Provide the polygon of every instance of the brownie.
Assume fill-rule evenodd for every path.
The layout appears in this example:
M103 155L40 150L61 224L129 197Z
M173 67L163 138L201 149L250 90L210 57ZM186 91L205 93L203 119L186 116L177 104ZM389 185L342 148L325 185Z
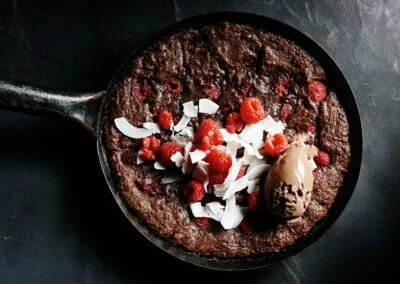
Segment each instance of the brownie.
M161 237L176 245L195 253L222 258L242 257L279 251L310 231L316 223L326 215L340 189L350 157L350 148L348 140L349 128L345 113L337 98L334 86L330 86L323 69L317 61L295 43L277 34L245 25L229 23L221 23L216 25L182 30L161 39L134 59L131 68L111 90L105 118L103 122L103 133L114 179L131 210ZM256 97L261 101L266 112L275 119L285 119L286 125L285 134L290 142L295 134L309 131L316 132L311 142L330 155L331 165L314 169L314 183L311 202L306 212L296 222L283 222L275 219L266 212L253 213L246 217L254 224L250 233L237 229L224 230L217 222L207 231L196 225L187 202L182 197L182 188L187 178L172 184L159 184L163 173L154 169L151 161L137 166L136 157L142 141L127 138L116 129L113 119L124 116L131 124L138 126L147 121L156 121L157 114L162 110L170 110L176 124L182 116L182 103L203 98L213 99L221 108L212 118L223 121L226 111L238 111L241 102L248 96ZM328 86L328 96L320 103L312 101L307 95L307 85L316 79ZM165 86L170 78L176 79L183 85L180 93L166 93ZM162 141L168 141L170 132L164 129L158 136ZM291 110L282 115L282 105ZM247 199L239 194L238 199ZM200 114L199 119L206 117ZM190 123L197 126L194 120Z

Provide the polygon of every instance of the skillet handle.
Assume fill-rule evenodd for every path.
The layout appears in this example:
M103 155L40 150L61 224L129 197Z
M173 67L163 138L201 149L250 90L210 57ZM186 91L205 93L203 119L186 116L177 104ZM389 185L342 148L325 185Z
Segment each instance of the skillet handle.
M22 84L0 81L0 108L11 109L36 114L48 114L66 118L76 122L89 131L92 135L96 136L95 125L99 111L101 101L106 92L104 91L89 93L79 93L57 92L50 91L35 87Z

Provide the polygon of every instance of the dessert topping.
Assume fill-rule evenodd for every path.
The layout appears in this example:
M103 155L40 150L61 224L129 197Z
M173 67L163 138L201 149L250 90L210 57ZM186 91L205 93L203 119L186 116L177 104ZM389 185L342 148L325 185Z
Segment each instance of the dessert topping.
M248 124L256 123L261 120L265 117L265 113L262 105L259 99L258 99L254 97L247 97L242 103L240 107L240 115L243 121Z
M196 181L189 181L184 188L184 194L186 198L189 203L201 201L203 198L205 194L205 190L203 186L200 182Z
M182 85L180 81L178 79L174 78L170 78L166 83L165 86L167 93L176 94L180 94L182 90Z
M183 103L183 113L188 117L197 117L198 113L198 111L199 107L194 105L193 101L188 101L190 102Z
M320 166L328 166L330 163L330 158L329 154L321 150L318 150L318 154L317 155L314 159L316 164Z
M281 121L285 121L289 116L291 113L293 108L292 107L290 104L283 104L280 109L279 118Z
M135 139L140 139L151 135L152 134L148 129L144 128L139 128L134 126L128 122L128 120L123 117L119 117L121 118L116 118L114 121L117 128L121 133L128 137Z
M199 111L200 113L211 114L209 115L216 113L219 108L219 105L215 103L211 100L207 99L200 99L199 102Z
M157 121L160 126L165 129L171 129L171 128L173 125L173 119L171 115L168 111L164 110L165 111L160 112L158 116Z
M158 160L161 165L166 168L172 167L176 165L175 164L171 159L171 158L175 153L179 152L183 151L182 150L181 146L173 142L165 142L160 146L159 151L159 155Z
M286 138L284 134L278 133L273 136L265 141L265 150L269 155L273 156L277 156L283 152L288 148L288 143Z
M226 129L229 133L233 133L242 131L243 127L243 122L239 114L235 112L231 112L233 113L229 113L226 118Z
M317 103L318 103L324 100L327 94L327 88L325 84L319 81L315 80L309 84L307 91L307 95L310 99L311 100Z
M200 145L198 146L203 150L208 150L213 146L217 146L222 144L223 142L223 137L219 129L217 124L214 120L210 119L204 119L200 124L199 128L197 130L196 134L196 138Z

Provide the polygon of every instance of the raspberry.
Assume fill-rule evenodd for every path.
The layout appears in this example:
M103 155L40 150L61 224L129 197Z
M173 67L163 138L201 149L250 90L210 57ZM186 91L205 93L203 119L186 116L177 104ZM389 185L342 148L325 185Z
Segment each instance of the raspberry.
M317 155L314 159L317 165L322 166L328 166L330 163L330 158L329 154L323 151L319 150Z
M209 184L212 185L219 184L223 184L227 176L227 173L222 173L220 174L210 174L209 177Z
M325 84L319 81L315 80L309 84L307 92L307 95L310 99L311 100L317 103L318 103L324 100L327 94L327 88Z
M207 230L208 229L210 224L210 220L207 218L202 217L198 217L193 219L194 223L201 229Z
M168 111L164 110L165 111L160 112L157 119L158 124L163 128L168 129L170 129L173 123L173 119L171 115Z
M211 119L204 119L197 130L196 135L196 139L198 140L199 144L199 148L203 150L207 150L211 148L213 146L217 146L222 144L223 142L223 137L215 121Z
M272 138L266 140L265 143L265 149L267 153L268 154L272 156L277 156L283 152L288 148L288 143L286 138L284 134L278 133L279 134L275 134Z
M246 170L246 166L242 165L240 169L237 177L236 180L239 179L245 175Z
M307 128L307 132L314 133L316 132L316 128L317 129L315 124L310 124Z
M291 113L292 111L292 106L289 104L283 104L280 109L279 118L279 120L284 121L286 120Z
M255 123L259 121L265 117L265 113L261 103L259 99L252 97L247 97L242 103L240 107L240 115L243 121L248 124Z
M290 78L288 77L282 80L277 83L275 88L276 92L280 95L286 95L288 93L287 86L288 86L290 82Z
M156 181L155 182L148 184L141 185L144 192L151 195L155 195L159 193L160 193L161 187L160 183Z
M180 81L178 79L174 78L170 78L165 84L166 90L169 93L173 94L177 94L181 93L182 89L182 85Z
M247 220L243 219L239 225L240 230L244 233L248 233L252 231L251 225L250 224Z
M230 133L240 132L243 128L243 123L241 119L239 114L235 112L231 112L233 113L228 114L226 120L226 130Z
M227 114L229 112L230 108L228 107L223 107L221 110L221 111L223 114Z
M210 100L215 100L219 99L220 95L220 92L218 88L215 84L211 82L211 84L210 82L206 88L206 92L207 96Z
M201 201L203 198L205 194L205 190L203 186L200 182L194 181L189 181L184 188L184 194L188 202L192 203L193 202Z
M232 159L230 155L222 151L213 149L210 152L207 156L205 160L209 163L209 170L211 174L227 174L232 165Z
M177 143L171 142L167 142L163 144L162 144L159 149L159 161L162 166L166 167L166 168L175 166L175 164L172 160L171 162L171 156L176 153L178 152L182 152L182 148Z
M153 136L149 136L142 139L142 146L140 149L141 157L142 157L147 160L155 160L155 155L157 152L160 146L161 142L160 140Z
M152 93L152 87L149 82L148 79L144 79L143 81L142 88L143 95L146 97Z
M260 196L260 191L258 190L249 194L248 201L248 205L251 210L255 210L257 209Z

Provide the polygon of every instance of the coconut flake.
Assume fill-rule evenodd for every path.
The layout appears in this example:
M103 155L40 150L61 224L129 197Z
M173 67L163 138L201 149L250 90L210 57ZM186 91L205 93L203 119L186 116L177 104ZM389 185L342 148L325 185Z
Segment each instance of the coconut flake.
M174 172L166 172L166 174L161 180L161 184L166 184L175 182L180 180L180 175L178 173Z
M194 138L194 132L193 127L187 126L179 133L179 134L185 137L192 139Z
M187 126L187 125L190 121L190 117L188 117L185 115L184 114L180 120L177 125L175 125L173 129L175 130L173 131L179 132Z
M194 151L189 153L192 164L194 164L198 162L199 161L203 160L207 155L208 154L204 151L197 149Z
M235 196L234 194L231 198L227 199L226 204L225 211L223 216L220 222L224 229L232 229L237 227L243 219L248 211L248 208L244 207L237 206L236 203Z
M228 142L226 146L226 153L230 154L232 157L236 157L238 145L235 141L230 141L232 142Z
M259 182L261 180L258 178L250 181L249 181L247 189L247 191L249 194L253 192L257 191Z
M199 102L199 112L201 113L212 114L216 113L219 107L219 105L208 99L200 99Z
M258 149L262 147L263 145L263 137L264 131L263 133L264 128L262 123L258 121L258 123L246 125L243 130L239 135L240 138L244 141L251 144L254 148Z
M196 169L201 172L196 174L193 171L193 177L194 179L202 181L203 185L207 192L207 187L209 183L209 179L208 175L209 171L209 165L207 162L203 161L199 161L196 166L195 171ZM198 179L195 177L198 176ZM201 175L198 175L199 174Z
M188 117L197 117L198 113L198 106L195 106L193 102L194 101L188 101L190 102L183 103L183 113Z
M171 142L174 142L183 147L185 147L191 140L190 138L182 136L183 135L177 134L175 135L171 135L170 138Z
M262 175L267 172L270 166L269 164L261 164L263 165L258 165L253 167L247 174L246 172L246 178L247 176L248 180L253 180L260 177Z
M185 147L184 162L182 168L182 172L185 174L189 173L192 169L193 168L190 159L189 154L192 147L192 142L188 142L186 146Z
M269 114L268 116L261 121L265 131L268 132L268 135L272 136L275 134L279 133L283 133L283 131L285 128L285 127L281 121L276 122Z
M246 171L248 173L256 166L264 164L266 164L266 159L259 159L254 156L253 156L254 158L249 165L249 166Z
M145 122L144 124L143 122L143 127L150 131L153 134L160 133L161 131L159 125L157 123L149 122Z
M201 205L201 202L196 202L189 205L194 216L195 217L202 217L209 218L213 219L217 221L220 221L223 216L224 212L224 206L220 204L219 203L220 207L216 204L211 206L212 207L206 205L211 204L209 203L204 206ZM212 210L211 209L215 210L215 214ZM210 202L213 203L215 202Z
M128 137L135 139L145 138L146 137L151 136L152 133L148 130L144 128L139 128L134 126L127 121L124 117L119 117L121 118L116 118L114 121L117 128L121 133Z
M165 166L164 168L157 160L154 164L154 168L158 170L165 170Z
M177 167L181 167L184 161L184 157L181 152L177 152L173 154L170 159L173 163L174 162Z
M139 165L143 163L144 163L144 161L141 157L142 155L142 151L139 150L139 151L137 155L136 164Z
M234 181L225 193L223 197L224 201L225 200L229 198L237 192L238 192L244 189L248 186L249 181L246 176L244 176L238 179L239 180Z

